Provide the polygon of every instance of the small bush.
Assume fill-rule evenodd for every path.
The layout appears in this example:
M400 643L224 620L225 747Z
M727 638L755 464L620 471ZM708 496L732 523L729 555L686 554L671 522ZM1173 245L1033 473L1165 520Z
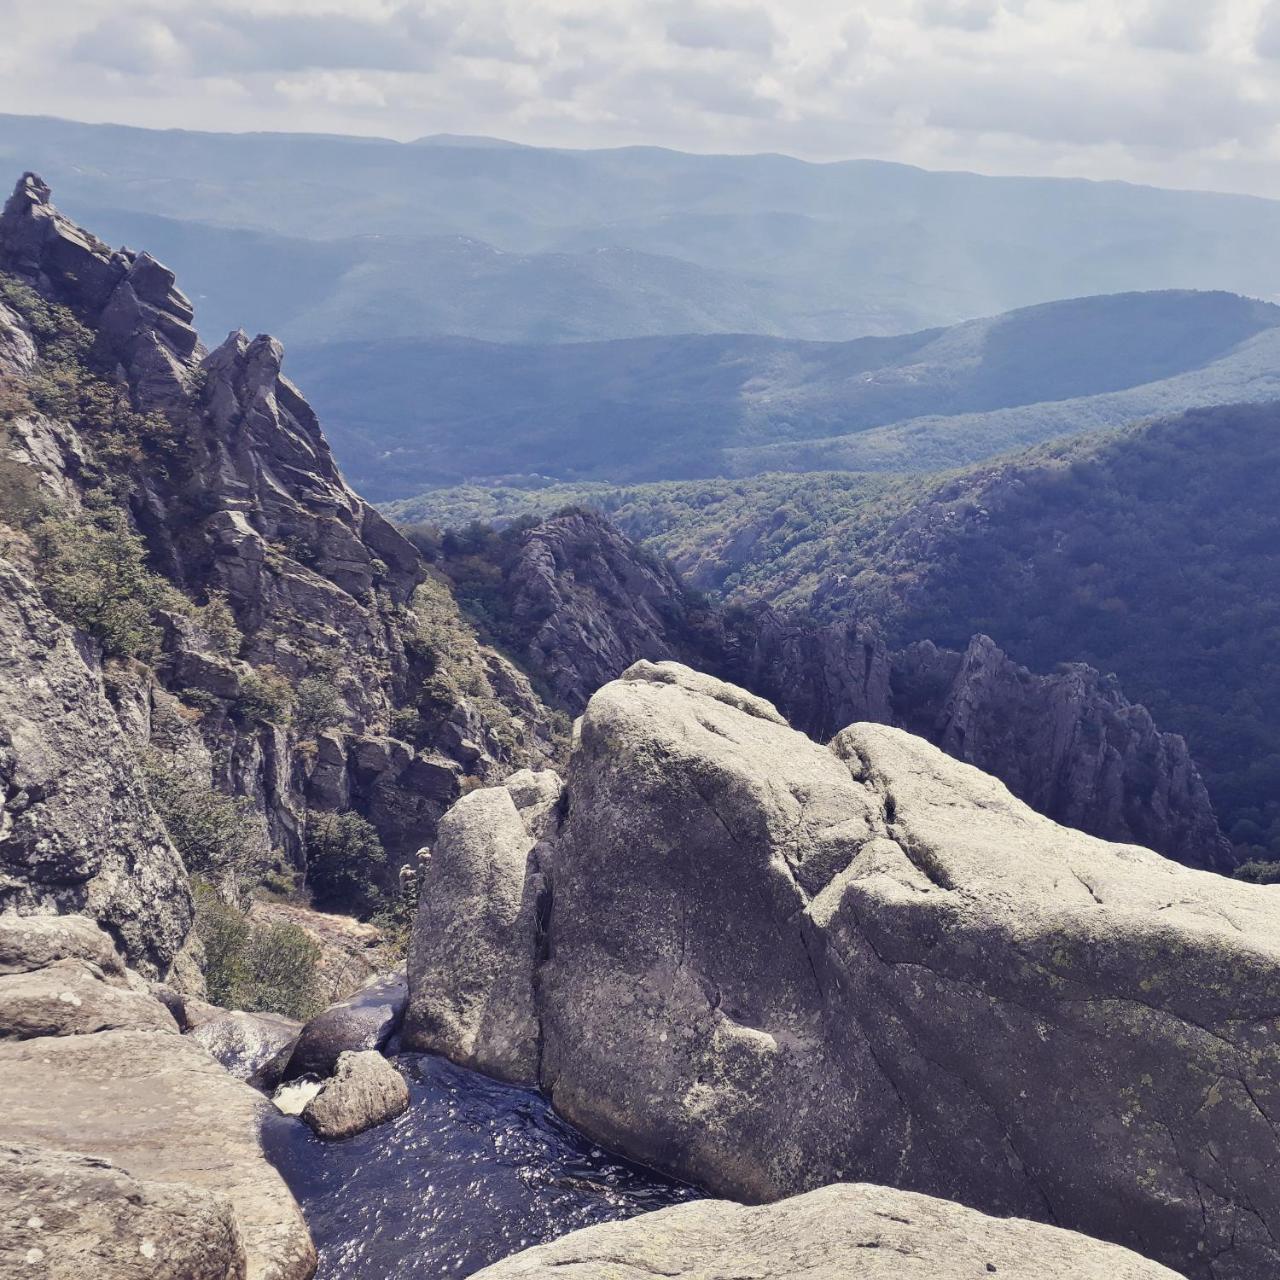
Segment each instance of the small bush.
M145 546L119 507L105 504L85 512L42 519L32 530L39 557L40 578L47 603L60 618L97 639L109 655L147 659L155 654L161 634L151 618L158 608L188 609L190 604L169 583L146 567Z
M1254 884L1273 884L1280 883L1280 862L1250 861L1238 866L1233 873L1234 878Z
M313 1016L323 1005L319 984L320 947L298 926L289 924L255 925L243 911L225 901L207 882L194 883L196 904L196 929L204 948L206 960L205 977L210 1000L222 1006L252 1012L274 1012L301 1019Z
M167 761L154 751L143 758L144 774L150 799L190 874L221 883L236 884L265 846L264 835L246 799L226 797L214 790L205 776Z
M240 681L239 691L233 709L237 717L245 722L264 721L285 726L290 722L295 699L288 679L273 666L265 665L244 675Z
M323 730L340 725L346 720L347 706L330 679L319 676L308 676L298 683L293 720L300 734L306 737L313 737Z
M225 657L234 658L238 656L243 642L243 636L237 624L225 591L211 591L208 595L208 602L199 611L199 619L218 653Z
M359 814L350 811L342 813L313 812L308 816L306 832L307 880L318 906L367 915L376 909L383 897L378 878L386 862L386 854L375 828Z

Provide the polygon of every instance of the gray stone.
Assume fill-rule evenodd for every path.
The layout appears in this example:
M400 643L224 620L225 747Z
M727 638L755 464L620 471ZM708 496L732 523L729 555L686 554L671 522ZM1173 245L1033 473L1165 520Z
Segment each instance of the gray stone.
M824 749L733 693L677 667L640 665L594 696L582 720L569 771L564 825L539 858L552 887L548 940L535 950L533 987L540 1032L537 1078L562 1114L600 1142L733 1198L767 1201L845 1179L899 1186L1008 1216L1055 1222L1137 1250L1198 1280L1252 1280L1280 1272L1280 1194L1268 1171L1280 1155L1271 1117L1280 1112L1280 888L1244 885L1183 867L1137 846L1108 844L1040 817L997 781L899 729L858 724Z
M339 1056L336 1072L321 1087L302 1112L302 1118L322 1139L346 1139L398 1116L408 1108L410 1100L408 1086L399 1071L376 1050L344 1053Z
M139 1181L106 1159L43 1148L0 1143L0 1275L60 1280L242 1280L246 1273L244 1252L232 1206L225 1197L193 1187Z
M381 1049L401 1024L408 999L407 980L398 974L367 986L346 999L333 1005L306 1023L294 1047L283 1076L287 1081L306 1075L322 1078L333 1075L342 1052Z
M91 962L78 959L63 959L32 972L0 975L0 1040L21 1040L42 1036L82 1035L106 1030L127 1029L178 1033L178 1025L170 1011L148 992L106 982L104 972Z
M188 1037L137 1031L109 1031L96 1034L0 1043L0 1138L9 1144L50 1148L63 1153L106 1159L144 1184L161 1183L184 1192L219 1197L230 1202L244 1250L246 1280L306 1280L314 1271L315 1255L305 1224L288 1190L261 1150L258 1131L269 1104L260 1094L234 1078Z
M234 1076L268 1092L278 1084L289 1056L302 1028L301 1021L277 1014L231 1011L201 1022L190 1034L190 1038L207 1050Z
M870 1185L835 1185L761 1208L708 1199L580 1230L476 1272L475 1280L625 1280L650 1275L680 1280L933 1280L984 1280L992 1275L1011 1280L1177 1280L1177 1273L1124 1249L1054 1227L1017 1219L999 1219L935 1198Z
M0 915L0 975L31 972L63 959L80 959L96 965L105 975L123 981L124 965L110 936L88 917L79 915L53 915L21 916L11 913Z
M461 800L442 820L436 845L423 873L409 959L413 982L404 1035L405 1046L444 1054L453 1060L503 1079L525 1080L537 1073L538 1029L533 982L539 936L538 913L547 909L547 884L538 862L537 841L551 827L563 785L555 773L524 771L513 776L505 786L472 793Z

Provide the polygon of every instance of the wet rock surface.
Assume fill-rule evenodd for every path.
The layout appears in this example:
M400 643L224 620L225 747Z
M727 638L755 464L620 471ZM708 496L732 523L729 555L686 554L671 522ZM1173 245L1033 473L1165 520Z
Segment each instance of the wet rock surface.
M336 1071L341 1054L383 1048L400 1026L408 1000L407 979L402 975L395 975L365 987L350 997L333 1005L306 1023L297 1040L283 1075L283 1079L290 1080L306 1075L325 1079Z

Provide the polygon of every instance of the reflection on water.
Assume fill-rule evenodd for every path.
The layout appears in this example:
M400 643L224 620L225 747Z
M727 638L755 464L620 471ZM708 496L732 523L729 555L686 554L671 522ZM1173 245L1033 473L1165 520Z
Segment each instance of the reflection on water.
M540 1094L500 1083L426 1055L403 1055L396 1060L409 1081L413 1104L401 1118L341 1143L320 1142L301 1121L279 1117L269 1123L266 1148L302 1206L321 1257L317 1280L433 1280L437 1277L464 1277L505 1256L579 1228L696 1198L696 1192L601 1150L554 1114Z

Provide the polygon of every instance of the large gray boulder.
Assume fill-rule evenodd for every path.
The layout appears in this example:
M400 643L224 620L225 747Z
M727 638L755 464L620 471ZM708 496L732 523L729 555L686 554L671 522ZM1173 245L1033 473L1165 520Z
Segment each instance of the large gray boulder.
M411 942L409 965L414 977L404 1032L404 1045L443 1053L456 1062L504 1079L525 1080L537 1074L538 1029L533 980L540 934L538 913L548 908L547 883L539 864L539 838L551 827L562 789L561 780L551 771L521 771L501 786L466 795L442 820L429 871L430 891L421 896Z
M208 1051L231 1075L269 1092L278 1084L303 1025L300 1021L280 1014L228 1011L203 1021L190 1032L190 1038Z
M766 1207L749 1207L727 1201L703 1200L581 1230L508 1258L477 1273L476 1280L621 1280L650 1275L680 1280L956 1280L983 1280L992 1275L1014 1280L1176 1280L1176 1273L1122 1248L1050 1226L1014 1219L996 1219L947 1201L870 1185L835 1185Z
M150 1030L178 1034L179 1027L171 1012L145 989L140 990L107 981L101 969L81 959L62 959L32 972L0 976L0 1040L86 1034L115 1029Z
M537 1033L527 1048L558 1109L597 1140L733 1198L768 1201L840 1180L868 1181L928 1193L994 1213L1055 1223L1137 1249L1198 1280L1252 1280L1280 1272L1280 1192L1269 1172L1280 1153L1270 1117L1280 1113L1280 890L1243 885L1060 827L1013 798L1002 784L898 729L858 724L823 748L788 728L768 703L673 664L640 664L594 695L582 721L569 772L564 820L539 862L551 882L548 936L533 969ZM422 884L423 911L438 886L430 866ZM508 955L532 940L511 936Z
M181 1221L167 1215L180 1204L197 1205L202 1232L217 1234L218 1213L211 1206L216 1199L229 1202L242 1248L245 1280L306 1280L315 1268L315 1252L301 1215L282 1179L267 1161L258 1138L268 1101L231 1075L188 1037L147 1031L121 1030L0 1043L0 1142L111 1162L140 1184L163 1184L179 1193L156 1210L155 1221L181 1231ZM47 1243L32 1243L52 1257L62 1248L91 1252L95 1246L84 1235L110 1219L110 1205L78 1214L66 1203L57 1234L50 1228ZM120 1273L131 1278L170 1274L158 1268ZM157 1260L168 1256L156 1241ZM144 1189L143 1206L153 1193Z
M350 1137L398 1116L408 1108L410 1101L408 1085L398 1070L377 1051L345 1052L340 1056L335 1073L306 1105L301 1117L321 1138L338 1139Z
M105 1159L66 1153L54 1149L0 1143L0 1275L58 1280L244 1280L245 1256L233 1209L228 1199L208 1191L157 1182L140 1182Z

